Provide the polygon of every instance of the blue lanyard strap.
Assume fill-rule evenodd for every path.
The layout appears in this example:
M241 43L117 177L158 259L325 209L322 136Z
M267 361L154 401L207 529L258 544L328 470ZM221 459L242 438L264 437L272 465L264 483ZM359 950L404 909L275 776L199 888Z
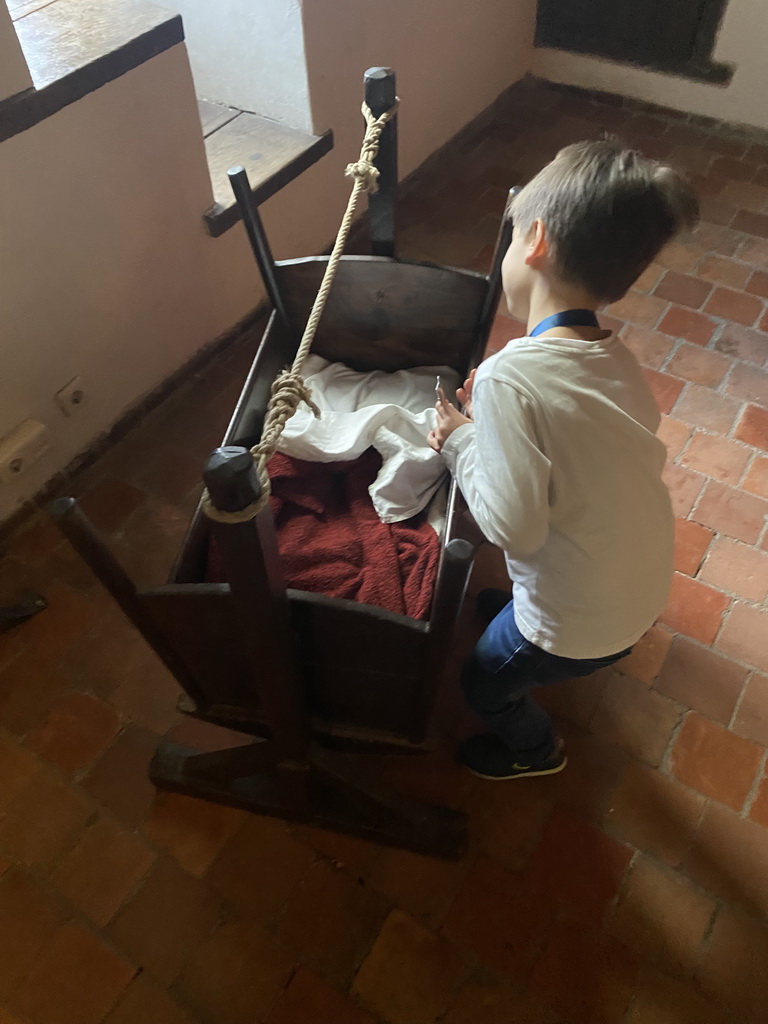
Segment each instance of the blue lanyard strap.
M571 309L551 315L543 320L529 333L529 337L534 337L550 329L558 327L594 327L599 328L599 322L594 312L587 309Z

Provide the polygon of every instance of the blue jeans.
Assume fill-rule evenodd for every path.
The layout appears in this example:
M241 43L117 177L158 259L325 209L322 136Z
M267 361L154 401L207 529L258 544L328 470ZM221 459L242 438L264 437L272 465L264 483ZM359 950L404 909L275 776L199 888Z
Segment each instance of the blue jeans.
M544 651L523 637L515 622L512 600L492 620L463 667L461 683L466 700L491 731L500 737L514 753L521 754L528 763L534 764L545 760L555 752L556 739L550 717L531 697L530 692L533 688L587 675L618 660L628 654L631 648L603 658L582 660L564 658Z

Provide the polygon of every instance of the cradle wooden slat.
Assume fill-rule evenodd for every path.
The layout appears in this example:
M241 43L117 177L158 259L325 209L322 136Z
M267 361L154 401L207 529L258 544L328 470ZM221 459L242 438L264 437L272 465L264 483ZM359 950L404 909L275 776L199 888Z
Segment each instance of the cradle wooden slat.
M365 751L415 752L426 747L431 704L441 681L479 537L454 486L451 492L430 619L421 622L380 608L285 588L269 507L247 523L213 523L198 508L167 586L138 590L111 556L72 499L61 499L53 509L62 529L183 686L182 711L255 737L252 742L231 749L205 753L162 742L150 770L158 786L298 821L309 822L446 857L460 856L465 840L465 816L449 809L417 804L387 792L365 773ZM377 255L342 257L312 351L358 370L395 370L424 365L449 365L463 376L482 356L500 289L500 265L511 236L511 223L504 217L490 275ZM243 208L251 242L275 306L221 447L207 463L204 477L216 507L235 511L258 497L259 486L247 451L260 437L272 381L293 356L325 268L327 256L273 263L256 210ZM382 171L381 192L371 200L375 247L382 254L393 250L395 152L396 128L393 122L377 162ZM384 68L366 73L366 99L376 115L391 106L395 77ZM208 550L212 535L221 551L228 583L206 583Z

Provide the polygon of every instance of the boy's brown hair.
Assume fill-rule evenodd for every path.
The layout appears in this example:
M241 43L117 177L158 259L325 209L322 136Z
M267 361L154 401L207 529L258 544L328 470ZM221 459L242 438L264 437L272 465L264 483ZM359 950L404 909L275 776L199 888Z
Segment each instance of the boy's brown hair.
M698 220L698 201L692 187L679 172L624 147L619 140L610 138L598 141L586 141L566 147L523 188L510 207L516 228L527 232L536 219L542 219L552 251L554 270L563 281L584 287L597 301L614 302L622 297L668 241L681 231L691 229Z

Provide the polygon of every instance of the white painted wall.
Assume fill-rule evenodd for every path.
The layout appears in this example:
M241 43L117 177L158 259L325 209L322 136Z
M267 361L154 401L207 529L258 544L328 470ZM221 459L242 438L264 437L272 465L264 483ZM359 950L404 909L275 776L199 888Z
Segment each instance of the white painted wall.
M189 54L198 94L212 100L255 112L300 129L310 130L310 108L299 0L167 0L165 5L182 14Z
M0 438L27 417L39 419L50 428L53 449L17 482L0 488L1 521L140 399L204 345L235 323L259 298L240 231L215 241L204 233L201 216L212 198L191 77L184 47L179 44L0 146ZM83 376L88 403L74 417L65 418L54 402L54 394L75 375Z
M768 3L764 0L729 0L715 48L714 59L734 63L737 71L727 86L696 83L674 76L642 70L601 59L544 48L533 50L531 70L546 79L625 95L692 113L768 128L766 45L768 38Z
M5 0L0 0L0 101L23 91L32 86L32 80L8 11Z
M405 101L399 117L400 169L405 176L497 97L502 90L526 73L530 61L536 0L391 0L382 6L359 0L305 0L303 7L306 53L315 128L332 125L344 160L359 142L362 121L359 112L363 71L370 66L391 66L396 70L398 90Z
M402 179L492 102L506 88L524 75L530 63L536 0L390 0L383 8L364 0L304 0L303 11L305 48L315 130L333 127L335 149L296 183L307 192L297 209L309 211L312 202L312 216L326 242L334 238L348 196L349 180L344 177L345 164L358 157L364 128L360 108L363 92L363 71L372 66L390 66L397 72L397 86L402 102L398 117L399 172Z

